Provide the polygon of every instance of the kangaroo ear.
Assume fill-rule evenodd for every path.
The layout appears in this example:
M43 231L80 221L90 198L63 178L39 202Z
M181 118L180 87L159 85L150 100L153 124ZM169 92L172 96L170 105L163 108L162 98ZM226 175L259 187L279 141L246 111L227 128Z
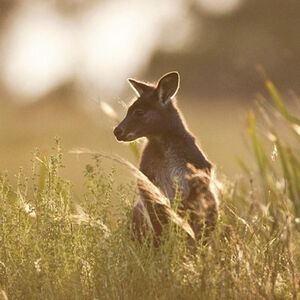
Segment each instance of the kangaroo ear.
M170 102L173 97L175 97L180 85L180 77L178 72L169 72L161 77L157 85L157 88L159 100L162 104L166 104Z
M145 92L150 90L151 88L150 86L142 82L129 78L128 81L131 86L134 90L138 96L140 96Z

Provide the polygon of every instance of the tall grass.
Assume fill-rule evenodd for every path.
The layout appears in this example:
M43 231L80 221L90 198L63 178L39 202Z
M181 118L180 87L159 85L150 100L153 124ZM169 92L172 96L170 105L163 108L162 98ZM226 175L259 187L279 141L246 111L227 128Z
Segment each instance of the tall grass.
M300 235L297 229L299 217L299 182L300 170L298 144L294 143L289 146L276 130L269 111L275 111L287 129L292 131L295 139L299 142L298 119L289 114L284 102L272 84L266 83L274 103L273 108L260 106L265 124L261 129L257 130L257 117L251 113L249 119L249 131L257 163L257 172L240 162L245 171L245 176L234 182L223 182L224 187L220 192L221 203L218 224L207 245L199 244L195 254L191 252L183 232L172 226L165 227L163 244L155 250L150 242L139 244L132 238L130 219L133 202L136 197L136 185L118 185L116 172L104 169L99 156L95 154L91 164L84 169L85 189L78 204L72 197L72 184L60 176L63 165L63 160L60 142L56 141L52 156L46 157L37 151L34 155L31 175L26 175L21 168L15 185L11 185L5 172L0 174L0 299L192 299L295 299L299 298L300 246Z

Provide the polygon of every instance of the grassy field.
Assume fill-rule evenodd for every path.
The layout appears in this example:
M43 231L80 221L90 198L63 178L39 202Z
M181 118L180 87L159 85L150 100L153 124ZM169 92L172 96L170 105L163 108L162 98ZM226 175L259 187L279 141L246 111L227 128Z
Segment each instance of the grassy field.
M70 149L77 147L86 147L108 153L118 154L135 163L135 159L126 145L117 142L112 132L116 123L103 113L94 101L88 100L87 102L72 95L54 95L42 101L28 106L2 105L0 111L0 170L8 169L10 173L16 173L21 165L30 170L30 160L35 147L46 153L51 149L53 137L57 136L61 137L65 162L64 175L77 185L82 182L82 169L87 162L86 160L74 161L74 157L68 153ZM235 155L241 156L251 162L251 154L249 148L245 147L245 138L247 111L253 104L241 99L185 99L184 95L179 95L178 103L190 128L200 142L210 159L217 165L221 172L231 177L240 172L240 168L236 162ZM121 118L125 116L126 110L121 104L112 102L113 107ZM124 101L129 104L130 98ZM65 101L67 97L71 101ZM84 105L78 105L82 101ZM88 108L84 107L88 103Z
M130 220L132 206L137 194L133 178L121 183L119 172L128 176L129 170L116 166L112 168L99 155L91 155L88 159L68 154L67 160L63 157L65 152L57 139L54 143L52 151L38 150L33 153L29 171L19 170L15 178L3 171L0 176L0 299L242 299L298 299L300 295L300 158L299 153L300 131L300 120L289 113L282 99L270 81L266 85L273 102L262 103L257 114L250 113L248 119L248 135L256 163L255 168L250 167L247 161L238 160L244 175L237 179L229 181L218 172L222 186L219 191L220 203L220 213L217 227L207 245L199 245L194 254L189 248L184 233L172 224L166 226L162 245L156 250L148 240L140 246L132 237ZM73 164L71 171L80 173L81 188L74 192L78 181L73 181L71 176L65 176L65 166ZM81 142L85 145L95 145L96 132L91 131ZM77 136L71 136L64 143L70 148L81 143ZM82 128L88 127L94 120L82 120ZM121 146L127 157L131 156L130 147ZM109 142L100 149L109 152ZM224 119L214 121L222 126ZM196 125L192 123L192 130L197 132ZM228 147L228 139L221 141ZM70 131L76 124L70 123ZM65 112L66 119L71 117ZM279 130L274 124L280 124ZM26 123L23 129L26 134ZM43 119L43 114L37 117Z

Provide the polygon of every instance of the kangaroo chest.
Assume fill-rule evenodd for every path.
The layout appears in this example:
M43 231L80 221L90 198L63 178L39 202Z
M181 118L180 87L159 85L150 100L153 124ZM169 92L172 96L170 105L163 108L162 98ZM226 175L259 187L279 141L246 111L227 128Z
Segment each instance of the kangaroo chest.
M144 153L147 155L144 155L141 164L141 170L164 194L172 203L176 192L176 185L179 190L182 194L183 199L187 197L189 193L188 181L186 177L187 173L186 160L177 153L172 149L168 149L164 152L160 152Z

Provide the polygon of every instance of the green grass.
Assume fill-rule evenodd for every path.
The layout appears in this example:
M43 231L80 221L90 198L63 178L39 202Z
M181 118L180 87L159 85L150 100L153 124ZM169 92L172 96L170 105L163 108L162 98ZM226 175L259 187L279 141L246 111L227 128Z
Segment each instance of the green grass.
M243 161L239 161L246 175L232 183L222 179L223 187L220 191L220 214L217 226L208 245L200 245L192 255L183 232L171 225L166 227L162 244L157 250L147 241L140 246L132 237L130 226L131 210L136 194L135 184L119 184L118 175L115 170L107 170L99 156L93 155L92 163L83 170L85 187L81 196L74 200L72 183L62 177L63 160L60 142L56 141L51 155L45 156L37 150L34 154L30 176L21 169L16 177L17 183L11 184L6 173L0 174L0 299L88 299L280 299L297 299L300 295L300 236L299 229L300 207L300 158L298 149L300 140L298 119L289 113L281 97L273 85L268 80L267 85L274 104L272 109L261 107L263 119L251 113L249 117L249 133L258 167L253 170ZM262 120L279 120L293 136L292 144L279 134L273 121Z

